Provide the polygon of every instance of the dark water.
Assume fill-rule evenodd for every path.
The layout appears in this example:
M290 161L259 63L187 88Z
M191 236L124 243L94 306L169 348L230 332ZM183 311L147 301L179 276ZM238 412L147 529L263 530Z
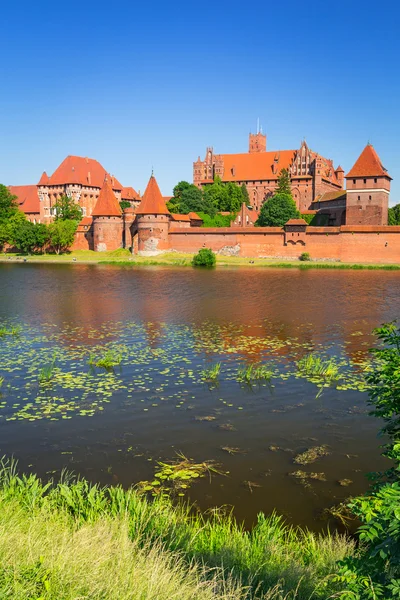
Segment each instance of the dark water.
M22 468L47 476L65 467L103 484L120 482L125 486L153 477L156 460L174 460L177 451L198 461L215 459L228 474L198 481L190 488L190 498L202 509L224 505L234 506L235 514L250 525L258 511L270 512L275 508L293 522L319 529L327 524L320 517L321 510L366 489L365 473L387 466L379 454L378 421L367 415L366 394L357 390L362 365L373 342L372 328L399 316L400 272L251 269L206 271L183 269L72 265L1 265L0 270L0 323L23 325L20 338L0 337L0 376L5 378L0 399L0 453L17 457ZM336 357L343 362L351 389L326 388L317 400L318 386L295 375L295 361L311 351ZM276 371L271 383L249 388L236 382L237 366L251 362L268 362ZM87 349L95 353L110 345L122 353L122 363L112 374L99 369L88 381ZM38 374L57 348L57 367L68 375L39 400ZM292 463L297 454L322 443L329 447L330 455L304 467ZM199 379L201 369L221 361L221 374L218 386L210 386ZM327 481L313 481L306 488L289 474L297 470L323 472ZM221 447L239 447L243 452L231 455ZM351 479L349 487L341 487L338 480ZM220 428L228 423L234 430Z

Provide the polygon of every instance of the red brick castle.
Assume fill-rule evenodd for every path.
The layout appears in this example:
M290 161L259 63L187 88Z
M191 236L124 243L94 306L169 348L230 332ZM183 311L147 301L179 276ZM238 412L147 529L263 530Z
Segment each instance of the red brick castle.
M234 182L240 185L244 183L248 191L252 208L257 214L263 203L275 192L280 171L285 168L290 174L293 198L300 212L304 214L310 211L329 215L329 225L354 224L371 224L383 225L387 224L388 199L391 179L373 147L368 144L346 178L342 166L335 168L332 161L311 150L304 140L298 150L267 151L267 139L264 133L249 134L249 149L247 153L233 154L215 154L212 147L207 148L205 160L198 159L193 165L193 181L196 186L203 187L212 183L217 175L224 182ZM347 190L343 190L345 178L347 182Z

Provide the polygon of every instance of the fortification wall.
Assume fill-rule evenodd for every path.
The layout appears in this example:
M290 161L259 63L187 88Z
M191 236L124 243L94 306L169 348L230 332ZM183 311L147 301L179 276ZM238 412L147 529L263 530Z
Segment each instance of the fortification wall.
M214 252L224 255L233 255L245 257L265 257L289 259L298 258L302 252L308 252L313 259L340 261L346 262L379 263L385 264L400 263L400 227L358 226L343 226L341 227L308 227L305 237L296 233L285 234L285 230L278 228L191 228L187 230L171 228L169 234L169 248L176 251L193 253L204 247L211 248Z

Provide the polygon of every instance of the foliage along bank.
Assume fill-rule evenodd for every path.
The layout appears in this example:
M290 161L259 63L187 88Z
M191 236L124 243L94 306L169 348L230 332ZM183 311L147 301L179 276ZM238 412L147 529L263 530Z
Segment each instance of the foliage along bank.
M18 209L17 197L11 194L6 186L0 184L0 251L6 246L14 248L25 254L40 252L52 251L58 254L66 251L72 246L79 221L82 217L82 212L78 205L66 196L61 197L55 205L55 220L47 225L42 223L34 223L28 220L23 212Z

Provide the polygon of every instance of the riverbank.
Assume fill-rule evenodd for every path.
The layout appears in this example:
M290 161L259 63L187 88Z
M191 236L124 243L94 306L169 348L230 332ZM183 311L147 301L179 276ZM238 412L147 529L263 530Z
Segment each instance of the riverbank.
M112 252L97 252L86 250L79 250L60 255L52 254L33 255L7 254L1 256L0 262L5 263L55 263L104 264L111 264L125 266L163 266L190 267L193 255L185 253L171 252L152 257L147 257L132 255L128 250L120 249ZM315 269L338 269L373 270L377 269L384 270L400 270L400 265L395 264L357 263L347 263L328 261L312 261L302 262L298 260L290 260L266 258L254 258L217 255L217 267L244 267L248 268L257 267L284 268Z
M231 517L216 512L206 518L183 505L173 506L168 498L156 498L150 501L133 489L125 491L120 487L99 488L83 480L73 482L67 477L62 484L43 484L35 475L19 476L13 463L2 461L0 469L0 595L19 599L44 598L48 600L80 598L130 600L148 598L190 600L280 600L288 595L299 600L328 598L339 589L331 576L337 571L337 561L354 553L354 543L342 535L319 535L287 527L278 516L261 516L251 532L244 531Z

